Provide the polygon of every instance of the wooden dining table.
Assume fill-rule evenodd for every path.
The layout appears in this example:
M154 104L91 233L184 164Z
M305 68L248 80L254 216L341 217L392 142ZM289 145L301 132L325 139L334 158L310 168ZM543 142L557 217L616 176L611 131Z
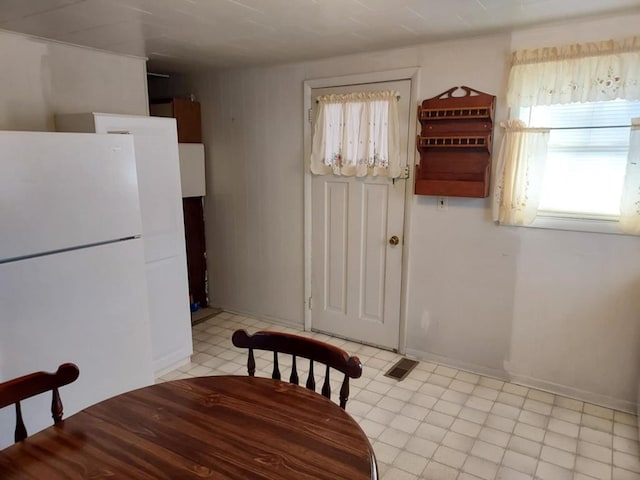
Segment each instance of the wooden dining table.
M238 376L211 376L177 380L150 386L116 396L72 415L58 425L52 426L0 452L0 480L35 479L41 480L70 479L258 479L281 480L327 479L377 480L377 469L372 448L364 432L349 414L327 398L302 387L273 379Z

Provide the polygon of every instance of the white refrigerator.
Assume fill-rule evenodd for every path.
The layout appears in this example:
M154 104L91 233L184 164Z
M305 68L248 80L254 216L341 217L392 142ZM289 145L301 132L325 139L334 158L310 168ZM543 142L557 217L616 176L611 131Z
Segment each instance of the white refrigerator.
M153 369L141 222L133 141L130 136L64 133L0 132L0 382L38 370L54 371L62 362L75 362L80 370L79 380L61 389L65 417L108 397L153 383ZM51 397L48 393L23 402L23 413L29 435L52 424L50 409ZM13 443L14 408L0 409L0 448Z
M192 354L191 318L189 308L189 294L181 188L181 181L176 124L176 119L170 118L99 113L65 114L56 116L56 127L59 131L101 133L133 137L138 183L145 257L145 263L154 373L157 377L188 363Z

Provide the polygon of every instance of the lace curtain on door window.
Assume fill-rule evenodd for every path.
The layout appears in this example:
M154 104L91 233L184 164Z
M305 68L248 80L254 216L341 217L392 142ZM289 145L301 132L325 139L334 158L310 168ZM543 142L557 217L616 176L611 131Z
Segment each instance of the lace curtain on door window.
M311 165L311 172L318 175L330 174L361 177L369 175L396 178L401 174L399 143L398 93L394 91L380 91L321 96L317 98L317 112L312 144Z

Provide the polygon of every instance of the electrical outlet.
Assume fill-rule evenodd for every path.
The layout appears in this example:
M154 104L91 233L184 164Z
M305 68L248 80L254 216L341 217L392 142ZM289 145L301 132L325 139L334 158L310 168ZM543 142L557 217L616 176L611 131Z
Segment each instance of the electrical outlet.
M437 200L437 210L446 211L448 208L448 197L438 197Z

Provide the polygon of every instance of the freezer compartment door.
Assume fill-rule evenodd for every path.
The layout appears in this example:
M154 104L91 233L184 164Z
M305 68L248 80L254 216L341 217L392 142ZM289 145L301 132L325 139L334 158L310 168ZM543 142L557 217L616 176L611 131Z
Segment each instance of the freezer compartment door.
M0 261L140 235L142 231L133 141L130 136L37 132L0 132L0 224L2 228L0 247Z
M174 119L169 118L100 114L94 114L96 132L116 134L121 133L129 133L133 136L137 170L142 221L142 229L145 242L145 257L147 262L159 261L179 255L184 256L185 252L183 218L180 184L180 175L176 123Z
M112 396L151 384L153 380L153 371L142 239L117 243L9 263L0 264L0 303L2 307L0 343L0 382L34 371L54 371L63 362L77 363L81 374L76 382L60 389L65 417ZM52 424L50 409L51 394L43 394L25 401L22 406L27 430L30 435ZM14 408L0 409L0 449L11 444L15 419Z

